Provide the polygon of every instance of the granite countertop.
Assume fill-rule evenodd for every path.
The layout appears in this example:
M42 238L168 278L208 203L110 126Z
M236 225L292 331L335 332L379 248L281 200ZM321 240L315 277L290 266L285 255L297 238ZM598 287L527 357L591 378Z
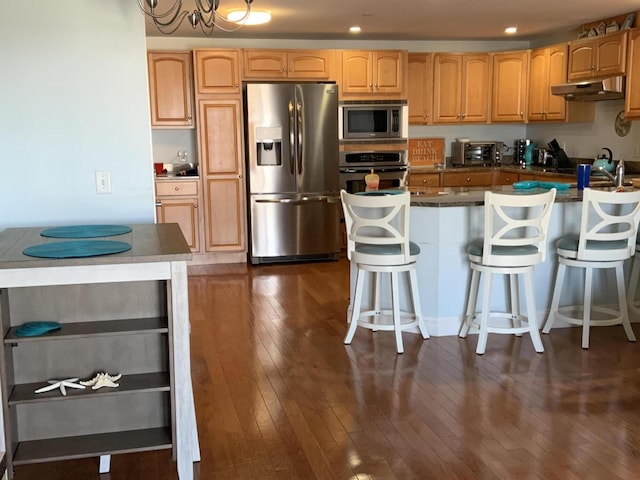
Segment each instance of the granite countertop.
M541 188L517 189L510 185L498 185L500 186L482 187L430 187L421 189L419 192L412 192L411 199L411 206L426 207L452 207L484 205L484 194L487 190L498 193L523 195L547 192L549 190ZM556 202L573 202L582 201L582 191L575 188L570 188L567 190L556 191ZM613 187L610 185L605 187L597 187L600 189L612 191ZM632 187L626 187L626 190L633 191Z

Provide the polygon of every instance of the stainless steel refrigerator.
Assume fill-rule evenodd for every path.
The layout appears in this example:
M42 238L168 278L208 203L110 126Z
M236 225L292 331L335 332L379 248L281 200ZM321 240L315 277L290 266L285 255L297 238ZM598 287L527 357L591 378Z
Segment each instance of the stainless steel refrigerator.
M249 259L252 264L274 262L337 258L340 251L340 216L337 107L338 87L333 84L280 84L247 84L245 92L245 133L248 180L248 222L250 234Z

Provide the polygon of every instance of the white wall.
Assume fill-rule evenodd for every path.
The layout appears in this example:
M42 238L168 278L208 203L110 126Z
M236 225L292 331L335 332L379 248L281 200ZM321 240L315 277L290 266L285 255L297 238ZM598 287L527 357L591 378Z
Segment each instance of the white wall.
M0 142L2 154L0 177L0 231L6 227L110 222L145 223L154 221L154 206L144 22L133 0L111 0L102 2L79 0L56 1L0 1ZM96 194L95 173L98 169L111 171L112 194Z
M634 146L640 149L640 127L639 122L631 122L631 128L627 136L619 137L615 131L614 124L617 114L624 110L624 100L613 100L596 102L596 117L594 123L552 124L530 124L527 128L526 138L531 138L545 146L550 139L556 138L560 144L566 143L566 152L571 157L593 158L600 153L605 153L600 149L605 146L611 149L616 160L622 158L626 161L640 162L640 158L633 158Z

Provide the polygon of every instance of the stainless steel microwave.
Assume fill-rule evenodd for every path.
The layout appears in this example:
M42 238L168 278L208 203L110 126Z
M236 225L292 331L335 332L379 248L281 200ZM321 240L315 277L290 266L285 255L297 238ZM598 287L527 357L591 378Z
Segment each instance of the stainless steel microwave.
M453 141L451 155L453 165L464 166L489 166L502 164L502 158L503 142L493 141Z
M390 101L370 102L345 101L339 104L339 140L363 140L398 139L407 138L408 130L408 106L406 101L388 102Z

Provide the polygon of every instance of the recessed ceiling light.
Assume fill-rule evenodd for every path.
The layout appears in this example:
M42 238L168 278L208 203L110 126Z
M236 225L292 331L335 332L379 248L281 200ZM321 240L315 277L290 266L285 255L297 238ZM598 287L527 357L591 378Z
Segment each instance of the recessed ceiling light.
M505 33L508 34L513 34L517 33L517 27L508 27L506 28L505 29Z
M258 25L267 23L271 20L271 16L270 12L261 10L251 10L249 16L244 21L243 19L247 10L241 9L243 10L233 10L229 11L226 18L231 22L239 23L245 25Z
M350 33L359 33L361 32L361 28L358 26L353 26L349 28Z

